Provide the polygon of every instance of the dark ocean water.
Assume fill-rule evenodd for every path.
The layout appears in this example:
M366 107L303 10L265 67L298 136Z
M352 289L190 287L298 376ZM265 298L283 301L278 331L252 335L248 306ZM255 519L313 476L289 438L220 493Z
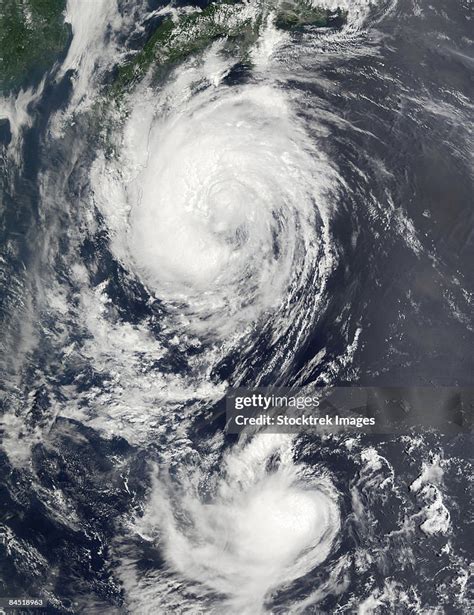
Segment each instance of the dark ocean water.
M105 141L98 136L103 118L93 106L77 112L61 134L51 128L58 113L68 111L74 92L73 72L51 72L41 93L30 103L21 142L12 138L15 127L0 119L1 189L1 255L3 427L4 443L1 453L1 597L43 597L48 603L45 613L249 613L231 600L188 562L199 562L199 514L186 498L223 509L216 518L225 518L228 502L247 503L246 490L233 494L234 483L224 476L224 465L245 452L247 441L224 435L220 401L227 386L310 386L317 384L376 386L471 386L473 369L472 266L474 259L472 191L472 7L468 1L402 1L376 4L355 36L333 41L308 28L292 33L291 44L278 51L277 87L294 96L296 113L312 141L337 170L340 186L332 195L331 241L338 258L324 282L324 296L298 341L292 329L284 339L272 337L273 315L266 315L230 353L215 351L226 343L205 339L200 345L169 326L167 301L154 295L115 253L106 213L89 201L94 189L93 164ZM421 431L401 436L301 435L293 444L294 463L328 479L336 495L341 527L323 563L267 592L259 609L269 613L468 613L465 581L470 557L470 433L451 436ZM254 66L239 61L222 81L227 88L244 87L256 80ZM322 280L297 288L295 305L306 305ZM265 461L277 477L286 462L278 445ZM170 398L148 395L153 378L171 388ZM159 502L168 499L178 521L169 524ZM138 48L148 32L119 33ZM209 400L194 391L202 378L214 391ZM166 488L156 486L155 470L166 468ZM98 289L106 295L100 313L91 298ZM133 341L136 331L148 333L152 342ZM112 81L113 69L100 78ZM170 342L178 333L183 343ZM155 341L165 349L155 353Z

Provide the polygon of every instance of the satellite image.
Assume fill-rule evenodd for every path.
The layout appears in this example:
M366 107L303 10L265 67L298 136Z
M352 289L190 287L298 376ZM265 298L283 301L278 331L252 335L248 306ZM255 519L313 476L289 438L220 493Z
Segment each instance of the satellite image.
M472 486L474 347L473 3L465 0L0 0L0 615L468 615L474 608L468 584L474 553Z

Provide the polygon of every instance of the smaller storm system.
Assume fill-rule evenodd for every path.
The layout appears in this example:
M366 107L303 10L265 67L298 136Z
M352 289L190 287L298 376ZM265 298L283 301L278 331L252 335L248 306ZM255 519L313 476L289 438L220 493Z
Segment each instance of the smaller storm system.
M203 478L196 472L187 473L178 488L166 480L156 478L152 497L137 530L152 541L162 533L165 537L164 551L172 566L197 586L201 585L226 598L219 608L224 612L250 613L262 609L265 599L271 592L304 576L324 562L338 538L340 523L337 493L329 477L316 468L294 462L291 437L283 436L275 438L255 438L245 449L228 454L221 463L221 473L211 488L215 494L211 505L199 498L199 483ZM129 587L133 594L139 595L143 592L152 600L159 601L164 588L161 577L141 581L136 588ZM267 466L271 458L282 460L272 471Z
M0 284L2 437L0 452L0 613L46 615L336 615L465 615L471 610L468 589L472 528L469 524L473 406L472 231L472 9L469 0L205 0L196 3L123 0L3 0L0 11ZM285 403L259 406L261 392L267 400L285 392Z

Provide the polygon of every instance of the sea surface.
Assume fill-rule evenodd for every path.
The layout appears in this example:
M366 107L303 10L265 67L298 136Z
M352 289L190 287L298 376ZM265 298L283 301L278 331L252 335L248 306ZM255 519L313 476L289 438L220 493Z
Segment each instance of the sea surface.
M335 433L268 434L257 430L230 437L224 430L223 400L231 387L286 386L311 394L320 386L427 387L472 387L474 337L473 332L472 3L468 0L325 0L317 4L348 9L347 24L334 30L309 25L286 31L275 27L275 4L249 1L244 8L250 24L260 23L255 39L220 37L156 70L153 65L130 84L120 86L120 68L130 63L168 14L179 21L193 6L112 0L69 1L65 13L72 33L66 50L51 69L29 86L0 98L0 252L2 431L0 458L1 597L42 597L44 613L131 614L466 614L469 610L471 433L445 434L426 426L403 434Z

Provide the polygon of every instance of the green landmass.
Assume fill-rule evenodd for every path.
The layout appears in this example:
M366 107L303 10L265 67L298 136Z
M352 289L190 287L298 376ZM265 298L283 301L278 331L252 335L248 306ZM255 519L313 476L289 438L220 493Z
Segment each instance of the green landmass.
M239 49L242 57L258 38L260 31L268 16L272 15L276 27L286 30L299 29L305 26L314 26L324 28L339 28L347 21L347 13L339 9L332 11L319 7L314 7L309 0L284 0L280 2L261 0L253 14L250 6L240 0L218 0L209 4L205 9L183 14L174 20L168 16L161 22L140 51L118 69L114 87L116 93L142 78L149 69L170 66L191 55L200 52L216 39L225 39L229 54ZM69 26L64 23L65 0L0 0L0 91L15 89L40 78L66 47L70 35ZM85 2L101 0L77 0Z
M314 6L307 0L287 0L276 5L274 1L262 0L255 14L251 14L248 5L238 0L221 0L210 4L203 10L182 15L175 21L168 17L160 24L141 50L127 63L120 67L114 85L116 92L120 92L126 86L141 79L152 66L157 68L173 64L206 48L209 44L218 39L226 39L229 49L234 50L239 41L241 56L257 41L261 28L269 14L275 14L274 20L276 27L287 30L299 28L309 25L325 28L341 28L347 20L347 13L339 9L332 11Z
M42 74L51 66L65 48L70 35L69 26L64 23L65 0L0 0L0 90L6 91L14 89L41 78ZM87 1L102 1L100 0L83 0Z
M278 8L276 20L276 26L282 29L288 30L308 25L324 28L331 27L341 27L347 20L347 13L341 9L332 10L313 6L312 3L306 0L300 0L298 1L285 1L280 4Z
M194 53L204 50L210 43L220 38L237 38L257 40L259 22L244 15L242 10L244 5L237 0L220 0L222 1L209 4L204 10L182 15L176 23L170 18L166 18L158 27L139 53L128 63L119 68L116 86L120 88L142 77L152 65L159 66L175 63Z

